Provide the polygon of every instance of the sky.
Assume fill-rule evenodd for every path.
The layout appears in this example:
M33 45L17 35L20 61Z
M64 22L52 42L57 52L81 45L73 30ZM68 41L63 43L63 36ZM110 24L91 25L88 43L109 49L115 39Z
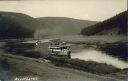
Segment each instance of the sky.
M36 18L39 17L68 17L78 19L87 20L98 21L102 21L116 15L117 14L126 10L127 10L127 0L16 0L14 1L0 0L0 11L17 12L26 14Z

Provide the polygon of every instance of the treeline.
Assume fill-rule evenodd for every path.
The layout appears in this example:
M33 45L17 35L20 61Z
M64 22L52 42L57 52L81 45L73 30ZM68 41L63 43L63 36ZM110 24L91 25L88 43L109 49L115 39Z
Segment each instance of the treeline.
M0 39L9 39L24 38L33 37L34 31L34 27L33 22L35 25L33 18L28 16L24 14L17 13L7 12L0 12Z
M128 59L128 54L127 56L128 53L127 48L128 50L128 45L124 42L116 42L114 43L108 43L101 45L98 46L98 50L99 49L105 52L110 55L117 57L125 61L127 61Z
M82 29L81 32L82 35L93 35L102 31L105 30L111 29L117 27L119 28L119 30L118 34L126 34L127 32L127 11L125 11L113 17L102 22L100 22L96 24Z

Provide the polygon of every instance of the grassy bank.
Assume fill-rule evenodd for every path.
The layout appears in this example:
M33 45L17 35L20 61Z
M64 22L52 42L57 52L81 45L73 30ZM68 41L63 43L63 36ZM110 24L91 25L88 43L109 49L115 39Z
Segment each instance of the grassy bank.
M23 61L25 57L35 58L37 58L35 59L42 58L52 61L50 62L56 66L60 67L64 67L80 70L86 72L87 72L100 75L110 75L116 73L114 74L121 72L122 70L115 67L111 65L108 65L104 63L99 63L92 61L86 61L78 59L69 59L61 58L54 56L45 55L37 51L33 51L34 47L33 44L25 44L18 42L12 43L9 42L5 44L3 48L4 50L7 54L11 54L21 56L25 56L23 57L22 58ZM5 61L6 63L6 59L1 58ZM122 76L125 77L127 76Z

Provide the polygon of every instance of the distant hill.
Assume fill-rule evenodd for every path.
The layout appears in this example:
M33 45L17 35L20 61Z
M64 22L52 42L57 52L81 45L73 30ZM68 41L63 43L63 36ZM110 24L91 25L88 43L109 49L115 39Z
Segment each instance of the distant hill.
M9 12L0 12L0 39L16 38L31 37L33 36L35 27L37 26L37 23L35 19L27 15L19 13Z
M71 18L61 17L48 17L34 18L29 16L25 14L12 12L0 12L0 39L17 38L31 37L34 36L32 35L37 36L37 34L44 35L73 35L80 34L81 29L88 26L96 24L98 22L93 21L81 20ZM35 32L37 33L34 33Z
M54 35L59 35L57 34L62 35L69 35L80 34L81 29L88 26L96 24L98 22L93 21L83 20L76 19L63 17L43 17L35 19L39 21L37 22L39 22L41 26L40 25L41 29L40 27L39 32L41 32L41 34Z
M85 28L82 29L81 34L84 35L108 35L106 34L112 35L116 35L125 34L126 36L127 30L127 11L125 11L113 17L111 17L111 18L104 21L91 26L86 27L85 25Z

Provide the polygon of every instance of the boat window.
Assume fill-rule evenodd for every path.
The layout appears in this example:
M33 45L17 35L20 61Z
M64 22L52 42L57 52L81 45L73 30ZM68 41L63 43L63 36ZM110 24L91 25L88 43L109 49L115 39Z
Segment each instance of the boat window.
M67 49L67 47L61 47L61 49Z

